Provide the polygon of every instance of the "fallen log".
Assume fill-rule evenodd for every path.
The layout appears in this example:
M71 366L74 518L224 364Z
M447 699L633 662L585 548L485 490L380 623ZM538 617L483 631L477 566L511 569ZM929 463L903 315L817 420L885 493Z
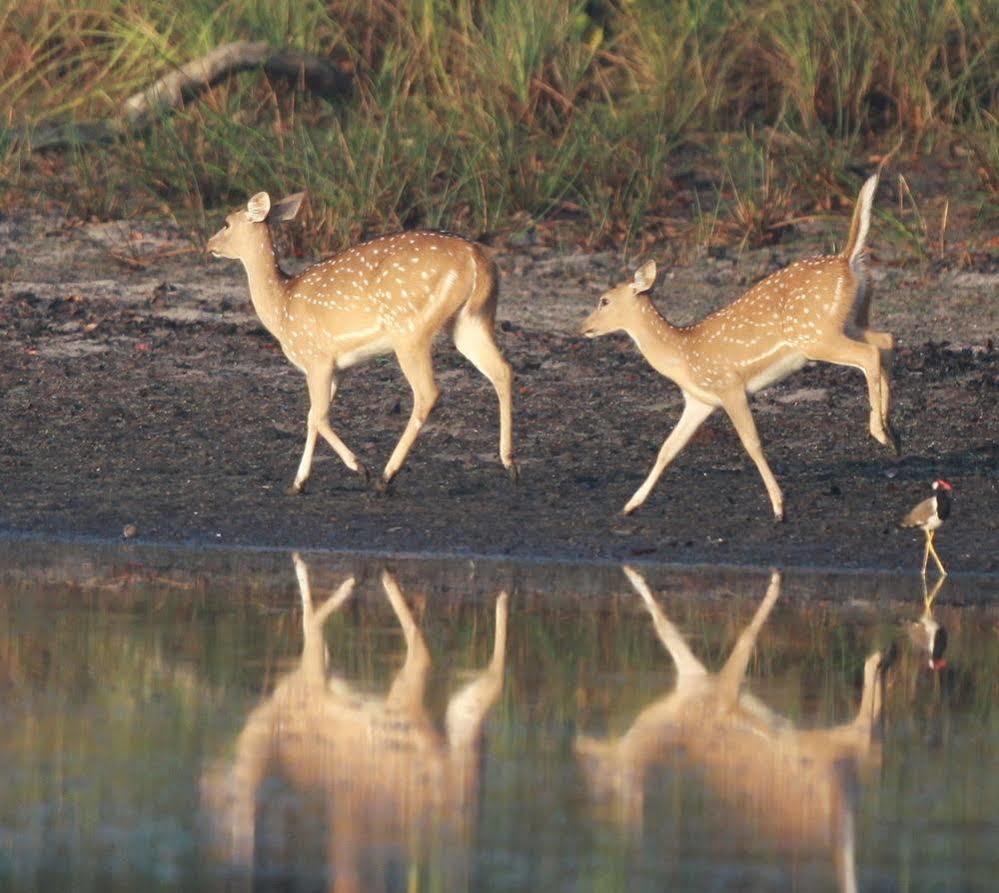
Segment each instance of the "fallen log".
M166 74L146 89L127 98L109 119L83 122L66 121L26 127L5 129L7 138L24 145L31 151L68 149L76 146L106 143L145 131L166 114L176 110L222 80L247 70L262 69L269 77L292 81L310 91L331 99L339 98L349 93L354 79L329 60L296 50L272 47L265 42L238 41L218 47L200 58L193 60Z

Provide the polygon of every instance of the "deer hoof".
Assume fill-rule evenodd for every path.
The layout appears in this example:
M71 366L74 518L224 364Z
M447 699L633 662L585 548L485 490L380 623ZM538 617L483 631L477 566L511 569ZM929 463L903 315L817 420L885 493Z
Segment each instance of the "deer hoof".
M387 479L384 477L380 477L375 485L374 490L375 493L380 496L387 496L391 494L392 483L392 479Z
M306 491L306 481L299 482L295 482L285 490L286 495L293 496L304 495Z
M355 468L356 473L360 475L365 485L369 484L371 479L371 475L367 467L362 463L358 461L356 469Z
M506 465L506 470L511 483L518 484L520 480L520 472L518 464L512 460Z

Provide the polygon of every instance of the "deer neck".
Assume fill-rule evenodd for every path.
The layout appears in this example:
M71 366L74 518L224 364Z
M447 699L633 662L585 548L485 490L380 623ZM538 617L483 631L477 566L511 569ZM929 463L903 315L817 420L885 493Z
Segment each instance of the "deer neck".
M626 330L648 362L662 374L673 379L683 357L682 344L682 330L674 326L665 319L650 300L646 299L640 305L631 323Z
M280 268L278 264L269 230L265 229L261 242L254 252L241 258L248 277L251 301L258 316L266 328L273 334L277 334L284 316L287 300L287 287L288 277Z

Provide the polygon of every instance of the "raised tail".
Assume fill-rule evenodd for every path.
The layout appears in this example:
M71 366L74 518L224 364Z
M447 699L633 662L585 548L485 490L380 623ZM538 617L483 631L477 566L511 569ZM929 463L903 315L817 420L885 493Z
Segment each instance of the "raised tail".
M865 182L860 192L856 203L846 246L841 254L853 268L864 253L867 234L869 229L872 203L880 175L876 173Z

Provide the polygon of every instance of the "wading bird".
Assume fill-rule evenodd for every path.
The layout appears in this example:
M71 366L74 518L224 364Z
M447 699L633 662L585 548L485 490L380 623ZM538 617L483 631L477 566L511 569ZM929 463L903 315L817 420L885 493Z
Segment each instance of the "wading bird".
M933 604L944 582L944 577L940 577L928 594L924 578L923 584L924 602L924 610L919 620L908 625L909 638L915 648L927 656L929 668L936 671L946 668L947 663L943 656L948 643L947 631L933 616Z
M926 538L921 573L925 577L929 555L932 555L941 575L946 576L947 572L935 549L934 542L935 534L950 514L952 499L952 485L945 480L939 479L932 482L934 495L920 502L899 522L899 526L905 528L921 528Z

